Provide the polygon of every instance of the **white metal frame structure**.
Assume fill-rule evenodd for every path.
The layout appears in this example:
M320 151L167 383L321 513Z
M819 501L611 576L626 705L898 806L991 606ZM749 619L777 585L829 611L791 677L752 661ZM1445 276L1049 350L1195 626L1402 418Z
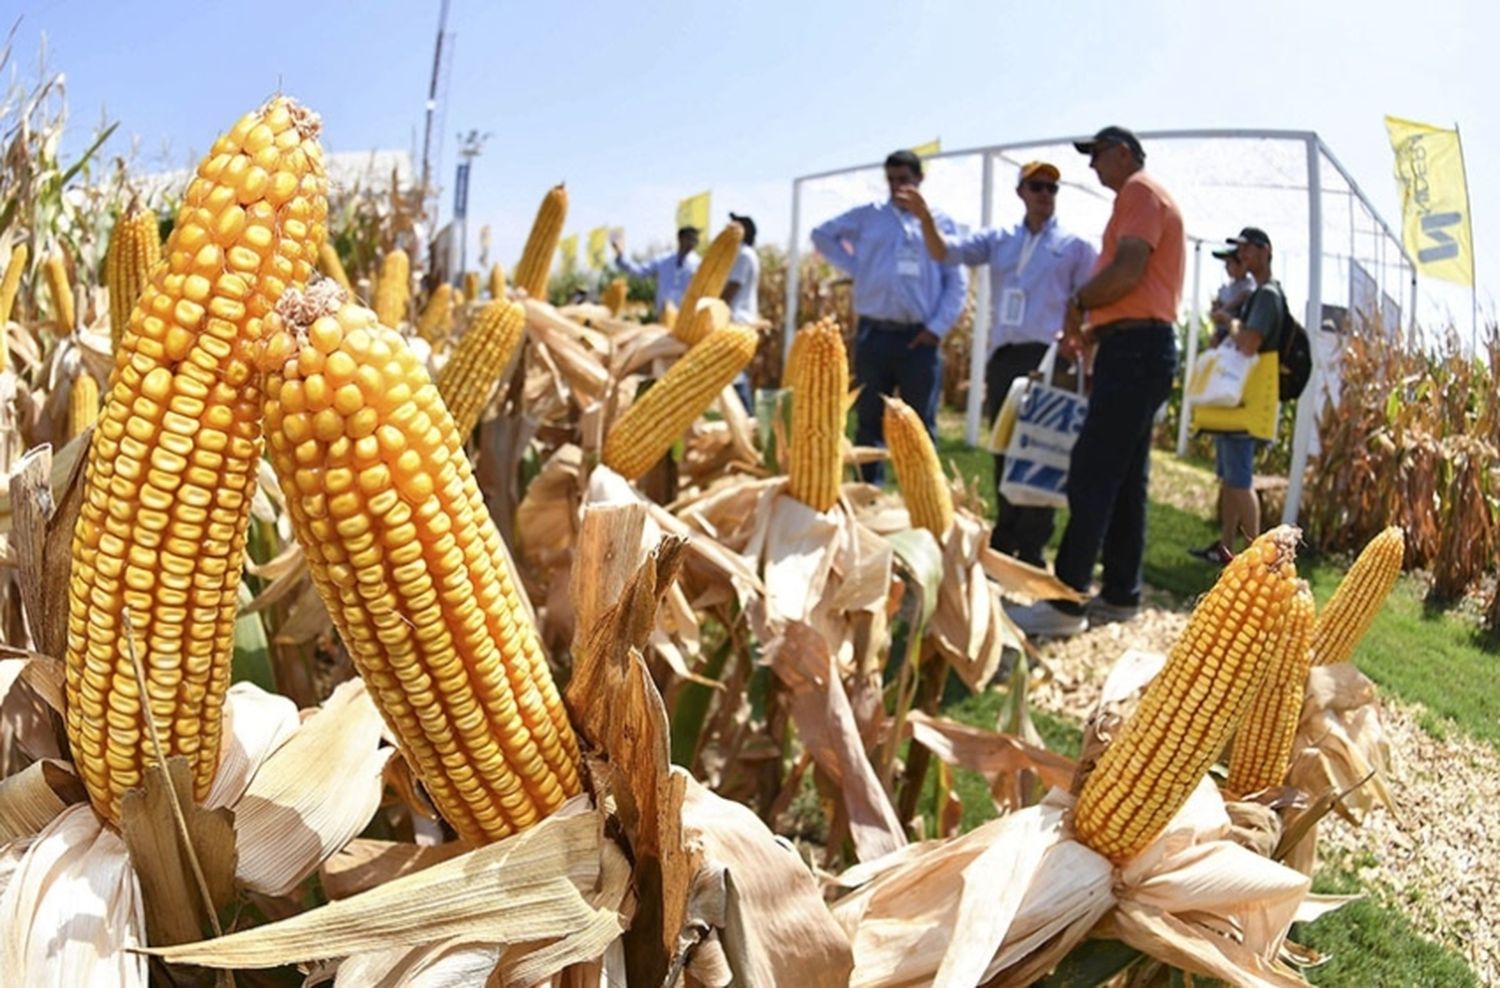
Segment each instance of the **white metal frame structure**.
M1288 495L1282 521L1292 523L1296 518L1307 461L1316 440L1316 414L1324 396L1334 393L1338 382L1327 352L1337 341L1322 340L1323 305L1326 300L1324 259L1331 256L1354 267L1393 271L1398 279L1409 279L1409 315L1414 328L1417 303L1415 269L1393 229L1381 218L1353 178L1314 131L1289 130L1193 129L1138 132L1152 163L1152 149L1184 141L1215 142L1268 142L1300 149L1306 172L1301 177L1283 172L1278 181L1235 185L1236 160L1212 161L1212 194L1272 197L1292 195L1305 200L1305 251L1293 249L1292 256L1306 252L1304 323L1314 341L1314 376L1297 408ZM1080 160L1070 145L1076 140L1088 140L1089 134L946 151L925 159L929 178L935 165L980 157L978 224L985 228L996 224L998 211L996 198L997 164L1014 166L1042 151L1071 155L1066 162ZM881 161L802 176L793 180L783 345L788 347L796 327L804 240L813 225L803 226L805 191L821 182L840 182L865 172L864 188L873 189L869 173L880 174ZM965 422L966 440L972 446L979 440L985 366L990 313L988 277L978 278L973 343L970 349L969 383ZM1194 215L1185 215L1192 254L1191 294L1186 301L1193 327L1201 324L1203 244L1217 244L1241 225L1264 225L1249 217L1229 228L1208 230L1196 225ZM1325 196L1330 194L1348 196L1348 254L1325 255ZM1073 189L1102 200L1109 194L1094 183L1064 182ZM1197 332L1188 332L1185 365L1189 373L1196 358ZM1187 431L1185 416L1178 434L1178 455L1186 449ZM1300 278L1301 272L1286 266L1277 268L1278 278ZM1279 234L1273 232L1278 257L1285 256ZM1367 236L1373 242L1365 248L1355 246ZM1365 229L1356 230L1356 218L1364 222ZM1080 235L1094 233L1072 226ZM1282 154L1283 164L1293 160Z

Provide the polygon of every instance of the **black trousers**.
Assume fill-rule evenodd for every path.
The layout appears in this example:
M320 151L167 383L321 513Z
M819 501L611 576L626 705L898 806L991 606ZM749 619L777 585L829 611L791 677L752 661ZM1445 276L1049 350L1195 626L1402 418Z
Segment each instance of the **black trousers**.
M1005 460L1002 454L994 454L994 479L997 509L990 540L992 548L1037 566L1044 566L1043 551L1054 530L1055 513L1053 508L1020 506L1010 503L999 491ZM985 419L993 422L1014 380L1036 369L1046 352L1048 345L1041 343L1019 343L999 346L988 358L985 379Z

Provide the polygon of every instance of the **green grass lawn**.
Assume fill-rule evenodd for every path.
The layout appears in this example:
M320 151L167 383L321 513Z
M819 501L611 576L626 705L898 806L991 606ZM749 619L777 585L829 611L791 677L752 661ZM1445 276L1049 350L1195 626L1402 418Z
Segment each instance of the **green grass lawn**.
M1419 577L1404 576L1355 655L1358 665L1388 695L1425 706L1422 728L1437 737L1456 730L1500 747L1500 688L1496 651L1469 619L1425 606L1425 587ZM1335 986L1408 985L1471 985L1479 983L1460 953L1423 938L1400 910L1371 896L1294 930L1293 939L1331 957L1328 963L1304 973L1313 984ZM1185 553L1186 548L1215 539L1218 527L1208 519L1154 499L1149 503L1144 575L1146 582L1185 608L1212 585L1216 571ZM984 498L990 518L994 510L991 453L963 445L961 418L945 415L941 422L939 450ZM968 828L995 816L983 778L959 769L953 783L964 802L964 826ZM1333 593L1349 561L1309 555L1299 560L1298 568L1321 604ZM947 706L946 715L977 726L994 727L1003 696L993 691ZM1081 734L1077 723L1036 712L1033 716L1050 749L1076 755ZM1315 891L1335 893L1363 892L1352 865L1343 862L1326 865L1316 877ZM1172 472L1210 486L1214 484L1211 468ZM1066 511L1060 511L1054 545L1066 523Z

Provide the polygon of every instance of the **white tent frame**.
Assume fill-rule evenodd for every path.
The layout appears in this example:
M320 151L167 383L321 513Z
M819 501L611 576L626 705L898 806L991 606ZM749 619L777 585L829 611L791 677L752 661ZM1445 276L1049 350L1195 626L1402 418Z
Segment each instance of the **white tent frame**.
M1313 333L1322 324L1323 234L1321 160L1326 158L1390 240L1397 245L1411 273L1409 314L1414 329L1417 304L1416 268L1403 244L1351 175L1315 131L1272 129L1180 129L1138 132L1143 141L1190 139L1269 139L1302 142L1306 151L1309 240L1308 301L1303 323ZM785 305L784 352L789 349L796 325L800 286L801 228L801 195L803 183L881 167L881 161L867 163L800 176L793 180ZM972 446L978 443L984 390L974 385L984 380L986 352L977 342L988 338L990 310L988 278L980 278L977 287L974 333L975 345L971 345L965 425L966 442ZM1089 140L1090 134L981 146L929 155L926 160L982 155L981 227L994 225L995 157L1008 152ZM1316 401L1300 400L1297 408L1283 524L1296 523L1306 468L1316 423ZM1192 326L1199 324L1202 240L1193 240ZM1197 333L1187 334L1186 381L1196 359ZM1178 437L1178 456L1185 451L1188 425L1184 414ZM1315 380L1322 379L1323 370L1318 348L1313 346Z

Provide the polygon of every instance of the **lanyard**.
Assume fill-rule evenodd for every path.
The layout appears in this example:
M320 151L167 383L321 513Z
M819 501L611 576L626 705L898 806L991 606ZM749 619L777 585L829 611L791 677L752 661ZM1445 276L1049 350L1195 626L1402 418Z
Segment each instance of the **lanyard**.
M1016 270L1017 279L1023 274L1041 238L1042 233L1033 233L1028 229L1024 238Z

